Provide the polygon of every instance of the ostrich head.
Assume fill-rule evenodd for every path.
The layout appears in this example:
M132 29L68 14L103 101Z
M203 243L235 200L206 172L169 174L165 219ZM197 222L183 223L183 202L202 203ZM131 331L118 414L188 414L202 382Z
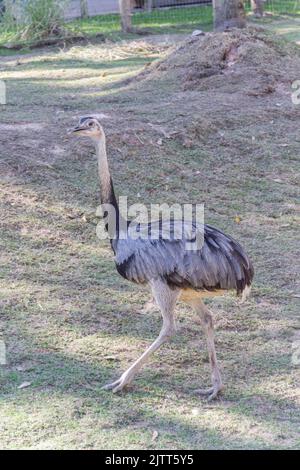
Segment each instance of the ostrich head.
M78 125L72 130L72 134L91 138L94 141L98 141L105 138L104 130L99 122L95 117L85 116L80 118Z

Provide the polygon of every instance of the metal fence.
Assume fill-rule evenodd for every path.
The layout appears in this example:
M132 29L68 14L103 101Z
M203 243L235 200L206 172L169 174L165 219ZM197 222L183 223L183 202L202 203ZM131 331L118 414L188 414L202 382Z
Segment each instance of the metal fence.
M150 10L155 8L176 7L182 7L199 5L204 4L211 4L213 0L133 0L133 3L134 7L138 8L142 8Z
M164 28L170 28L175 27L183 31L192 28L202 27L206 25L211 25L213 20L212 5L212 0L134 0L135 4L133 19L133 23L137 25L140 23L153 26L160 25ZM296 15L300 14L300 0L266 0L264 4L265 11L274 14L285 14ZM251 11L251 4L250 0L245 0L245 5L247 12Z
M161 10L167 8L170 10L174 8L185 8L193 6L193 7L210 6L210 8L212 4L212 0L132 0L136 11L140 9L151 11L155 10L159 8ZM300 0L265 0L264 5L265 11L274 13L283 14L294 14L300 12ZM245 5L247 10L251 9L250 2L251 4L251 0L244 0Z

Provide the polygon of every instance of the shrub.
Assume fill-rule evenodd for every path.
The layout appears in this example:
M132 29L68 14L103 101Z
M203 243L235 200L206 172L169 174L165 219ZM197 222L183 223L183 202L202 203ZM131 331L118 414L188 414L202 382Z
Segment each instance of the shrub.
M16 32L16 39L29 40L38 40L47 38L53 36L61 36L64 32L64 13L68 0L20 0L16 1L8 0L4 0L5 7L5 11L2 18L2 28Z

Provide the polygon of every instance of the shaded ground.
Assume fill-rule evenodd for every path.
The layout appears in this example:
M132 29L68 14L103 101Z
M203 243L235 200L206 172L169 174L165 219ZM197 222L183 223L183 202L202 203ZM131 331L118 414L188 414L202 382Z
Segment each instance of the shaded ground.
M298 277L295 264L297 257L297 199L298 195L299 108L291 103L291 82L300 70L298 52L273 45L276 61L268 63L262 67L253 62L250 77L248 64L244 70L239 45L218 59L222 67L216 68L216 55L207 54L211 61L205 69L216 71L208 76L203 75L203 57L197 53L188 68L192 74L188 84L188 74L175 67L172 57L152 69L151 62L166 55L171 42L167 36L163 41L151 40L73 48L67 51L50 51L1 60L0 77L7 82L8 104L0 115L1 194L1 330L8 349L8 365L0 369L1 398L0 423L1 448L186 448L299 448L299 366L292 364L292 348L299 336ZM256 277L252 297L243 305L230 296L209 301L216 318L218 352L227 388L221 401L209 404L194 395L193 390L209 383L209 367L204 338L190 311L182 307L178 308L179 333L172 343L156 354L133 384L131 392L115 396L100 389L102 384L115 377L133 361L156 335L160 327L160 313L141 314L141 308L149 294L122 280L115 271L108 244L95 238L98 191L95 161L89 144L70 140L65 133L81 114L104 112L112 170L118 192L129 196L129 202L205 202L206 220L233 235L243 243L255 261ZM287 63L292 75L286 79L281 66ZM150 70L135 80L129 79L145 67ZM220 50L220 42L216 41L216 51ZM180 64L180 50L175 61Z

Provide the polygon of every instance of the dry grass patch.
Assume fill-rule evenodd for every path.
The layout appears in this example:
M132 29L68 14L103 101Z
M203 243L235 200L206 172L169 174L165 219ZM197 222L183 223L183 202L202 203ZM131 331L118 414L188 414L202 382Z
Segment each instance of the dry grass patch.
M298 127L299 110L290 100L290 80L300 72L299 54L260 32L250 31L243 34L230 33L225 44L221 36L208 35L194 42L188 41L166 58L168 43L137 41L114 45L94 45L62 51L43 52L1 61L0 77L8 80L8 104L0 118L1 192L1 331L8 348L8 365L0 370L1 396L1 443L4 448L187 448L299 448L299 367L291 365L292 345L299 330L299 311L296 303L299 290L296 268L299 215L297 211L298 186L297 175L299 146ZM254 261L256 275L252 298L242 305L232 296L208 301L216 314L217 346L227 388L220 402L208 404L194 394L193 390L209 382L209 367L204 338L190 311L183 307L178 308L179 335L156 355L133 384L130 393L115 396L101 390L101 385L124 369L158 333L161 321L159 312L143 315L139 312L149 293L124 282L115 271L108 244L96 238L98 187L93 150L89 143L71 141L65 133L82 114L94 113L103 114L113 175L118 193L129 195L129 202L205 202L206 220L233 235L246 246ZM261 44L257 51L267 58L264 47L275 56L275 68L259 66L242 50L252 42ZM183 72L184 56L199 75L188 86ZM209 57L211 69L223 62L209 78L202 75L203 68ZM136 81L123 79L141 71L145 65L147 71ZM158 57L164 60L153 66L146 65ZM24 381L32 384L23 390L18 388ZM286 80L286 64L292 72ZM158 432L158 439L152 440L153 430Z

